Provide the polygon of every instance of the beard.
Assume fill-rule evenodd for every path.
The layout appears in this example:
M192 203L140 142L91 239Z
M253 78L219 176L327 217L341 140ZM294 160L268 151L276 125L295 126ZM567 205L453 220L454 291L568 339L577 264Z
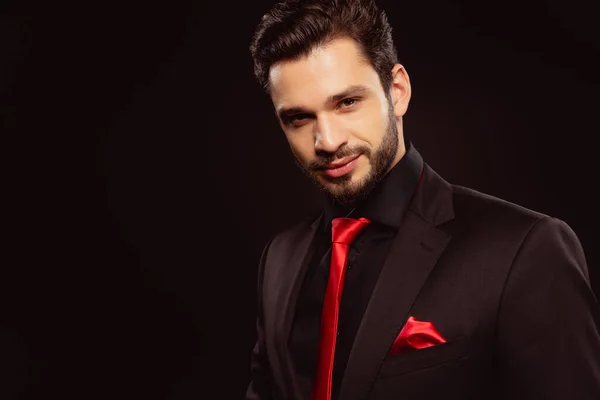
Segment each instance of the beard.
M342 145L335 153L317 152L318 158L305 167L294 157L296 163L303 172L317 187L323 191L333 200L343 206L351 206L366 199L373 189L386 175L396 155L399 146L398 139L398 130L391 102L390 102L388 123L380 146L373 151L365 145L352 146ZM369 161L371 168L367 175L357 182L351 183L352 172L339 177L323 176L322 170L328 164L341 157L364 155ZM318 177L322 175L328 183L324 184Z

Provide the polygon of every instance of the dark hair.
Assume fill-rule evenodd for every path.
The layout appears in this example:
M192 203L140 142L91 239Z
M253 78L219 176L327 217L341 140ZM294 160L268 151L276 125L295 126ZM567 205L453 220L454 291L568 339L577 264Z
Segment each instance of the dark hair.
M254 63L254 73L261 86L269 93L269 71L272 65L280 61L296 59L307 54L314 48L328 43L335 38L346 37L353 39L359 46L363 54L377 72L382 85L387 95L392 82L391 70L398 59L392 36L392 29L383 10L379 10L374 0L287 0L275 4L269 12L264 15L256 29L250 46L250 50Z

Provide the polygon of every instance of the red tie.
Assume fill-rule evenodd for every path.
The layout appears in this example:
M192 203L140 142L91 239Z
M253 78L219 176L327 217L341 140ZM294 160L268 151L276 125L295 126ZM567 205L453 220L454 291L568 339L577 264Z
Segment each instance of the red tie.
M328 282L324 300L321 318L320 339L318 353L317 371L311 393L311 400L331 400L332 377L338 322L339 307L342 296L343 283L346 269L347 254L350 245L360 231L366 227L370 221L364 218L357 219L343 218L335 218L332 222L332 247L330 268Z

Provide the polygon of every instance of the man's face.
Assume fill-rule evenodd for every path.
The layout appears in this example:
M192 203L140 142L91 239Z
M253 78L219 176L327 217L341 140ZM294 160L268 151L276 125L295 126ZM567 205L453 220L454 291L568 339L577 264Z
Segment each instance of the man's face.
M307 56L296 60L280 62L272 66L270 72L271 97L280 123L299 166L313 181L334 199L343 204L350 204L365 197L375 185L403 155L398 153L399 136L394 105L386 96L376 71L362 56L356 43L349 38L338 38L323 47L316 48Z

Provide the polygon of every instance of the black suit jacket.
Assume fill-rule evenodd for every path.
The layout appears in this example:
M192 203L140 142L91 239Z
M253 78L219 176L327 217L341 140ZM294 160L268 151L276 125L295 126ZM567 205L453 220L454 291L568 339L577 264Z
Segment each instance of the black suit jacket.
M600 400L600 308L591 288L584 254L576 235L564 222L467 188L448 184L425 163L423 177L391 248L355 339L340 390L339 400L370 399L579 399ZM297 298L314 246L320 216L314 220L299 224L275 236L264 249L258 272L258 295L257 342L251 357L251 380L246 399L300 399L293 364L287 346ZM442 345L390 355L390 348L409 316L432 323L448 341Z

